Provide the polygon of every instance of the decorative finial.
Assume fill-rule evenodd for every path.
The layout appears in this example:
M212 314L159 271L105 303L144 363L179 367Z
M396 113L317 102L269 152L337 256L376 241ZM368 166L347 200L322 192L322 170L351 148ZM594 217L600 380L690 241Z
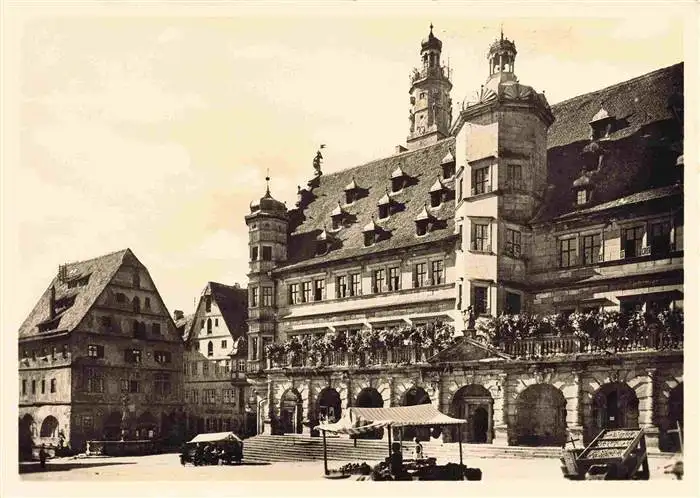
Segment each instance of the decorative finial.
M431 36L433 33L433 29L434 27L431 21L430 26L430 32Z
M270 184L269 186L270 179L269 172L269 168L267 168L267 176L265 177L266 183L266 195L270 196Z
M503 23L501 21L500 28L500 38L502 42L504 39L503 27Z

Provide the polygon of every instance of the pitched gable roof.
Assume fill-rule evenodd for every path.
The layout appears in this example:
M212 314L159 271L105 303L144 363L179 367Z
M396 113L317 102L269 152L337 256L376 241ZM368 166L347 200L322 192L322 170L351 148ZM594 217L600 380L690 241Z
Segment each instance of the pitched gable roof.
M591 202L595 205L607 203L636 193L668 186L672 182L676 156L681 153L682 127L674 119L668 103L683 92L683 62L600 90L575 97L552 106L555 121L548 130L547 141L548 145L547 164L549 189L545 195L543 206L533 222L545 221L576 211L572 187L581 174L584 150L603 153L599 171L593 172L590 179L593 190ZM591 146L591 122L601 117L601 108L603 108L612 127L610 135ZM588 210L590 203L582 207Z
M433 214L444 223L424 236L417 237L414 220L430 199L429 191L436 178L442 171L441 161L454 146L454 138L448 138L428 146L377 160L349 169L321 176L312 192L312 200L301 212L297 211L292 218L298 217L300 222L294 229L290 237L287 269L379 252L385 250L407 247L444 240L454 235L454 200L445 201ZM360 180L360 187L367 192L353 203L342 207L348 219L348 224L335 234L336 245L324 255L315 256L315 241L338 207L338 202L344 199L344 189L355 178ZM388 219L375 222L389 235L370 247L365 247L362 230L377 212L379 202L386 194L386 187L391 185L391 177L398 171L403 171L408 179L407 184L401 192L392 194L393 202L400 207Z
M58 275L53 278L50 285L43 294L34 308L19 329L19 338L21 339L61 332L69 332L77 327L121 266L126 258L133 259L140 264L129 248L88 260L66 264L66 279L60 279ZM74 303L56 316L57 324L45 332L39 332L38 325L51 321L50 311L51 293L51 288L55 288L55 301L68 298ZM69 288L68 283L87 276L87 281L86 285Z
M247 291L245 288L236 287L214 282L209 282L208 284L212 297L221 312L223 318L229 331L234 338L245 336L247 329L248 308Z

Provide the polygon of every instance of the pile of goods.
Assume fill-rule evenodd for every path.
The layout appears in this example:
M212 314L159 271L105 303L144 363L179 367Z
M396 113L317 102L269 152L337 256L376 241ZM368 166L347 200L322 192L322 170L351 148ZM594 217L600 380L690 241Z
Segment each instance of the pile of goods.
M336 474L352 475L370 475L373 469L365 462L360 464L356 463L349 463L344 465L338 469L334 469L329 472Z

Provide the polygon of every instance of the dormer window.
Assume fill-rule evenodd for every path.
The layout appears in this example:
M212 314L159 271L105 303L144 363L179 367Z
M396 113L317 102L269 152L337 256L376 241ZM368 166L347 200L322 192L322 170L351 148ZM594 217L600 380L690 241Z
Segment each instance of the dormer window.
M343 227L343 223L345 212L342 207L339 201L338 206L331 212L332 230L338 230Z
M416 227L416 236L424 236L429 232L434 221L434 217L428 213L426 205L424 207L417 217L414 220Z
M392 192L395 193L401 191L405 186L407 176L401 168L402 167L398 167L392 172L391 177L391 184Z
M376 242L377 238L377 234L380 228L375 224L374 220L371 220L363 229L364 241L364 245L367 247L372 245Z
M368 232L364 232L364 243L365 247L368 247L372 245L376 242L376 233L372 231Z
M357 195L359 188L354 179L345 187L346 204L351 204L356 201L358 197Z
M379 219L385 219L389 217L391 213L391 204L392 202L387 190L385 194L378 202Z
M602 107L589 123L591 127L591 139L595 140L607 138L614 130L613 125L615 122L615 117L610 115L606 109Z
M588 189L579 189L576 193L576 204L579 205L583 205L589 202L589 198L590 192Z
M445 188L439 177L431 187L429 192L430 196L430 204L432 208L437 208L442 204Z
M452 178L455 174L455 158L453 154L448 151L447 155L442 159L441 163L443 174L443 178L447 179Z
M323 231L317 236L316 243L316 255L323 255L327 253L330 248L333 239L331 235L327 231L324 226Z

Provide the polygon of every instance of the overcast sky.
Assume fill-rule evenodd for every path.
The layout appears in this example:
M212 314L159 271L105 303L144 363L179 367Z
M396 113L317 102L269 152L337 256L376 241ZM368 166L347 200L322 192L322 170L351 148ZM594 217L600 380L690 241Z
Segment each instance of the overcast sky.
M23 36L17 47L17 114L18 162L5 165L3 187L5 264L22 278L4 284L5 298L12 301L3 320L16 330L62 264L130 247L148 268L168 308L188 311L208 280L246 285L247 232L244 220L250 201L263 195L265 171L269 168L273 195L293 207L297 185L304 185L312 176L312 159L320 143L326 144L323 172L332 172L390 154L407 136L409 75L419 63L420 42L432 21L443 44L443 61L454 69L452 97L456 107L487 79L486 51L503 24L506 37L515 40L518 51L516 67L520 81L544 92L551 104L682 61L683 34L680 22L660 14L638 18L634 10L622 18L595 19L567 18L546 19L476 18L468 11L416 11L402 7L390 15L374 13L341 17L321 8L286 17L225 15L139 18L128 15L37 18L23 24Z

